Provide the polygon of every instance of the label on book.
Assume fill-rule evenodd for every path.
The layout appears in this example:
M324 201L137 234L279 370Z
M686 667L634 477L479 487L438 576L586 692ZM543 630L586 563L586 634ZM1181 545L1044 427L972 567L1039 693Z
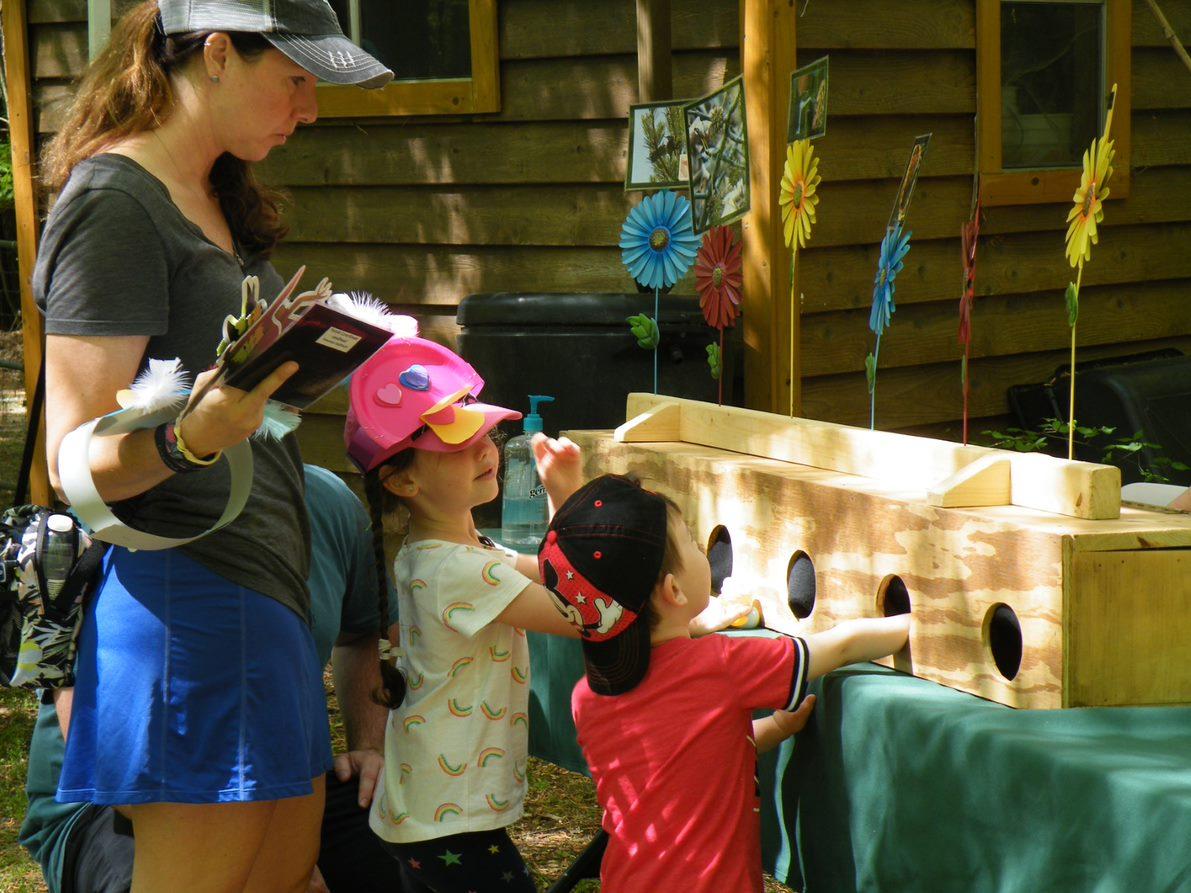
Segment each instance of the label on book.
M361 339L360 337L331 326L316 339L316 343L345 353L351 350Z

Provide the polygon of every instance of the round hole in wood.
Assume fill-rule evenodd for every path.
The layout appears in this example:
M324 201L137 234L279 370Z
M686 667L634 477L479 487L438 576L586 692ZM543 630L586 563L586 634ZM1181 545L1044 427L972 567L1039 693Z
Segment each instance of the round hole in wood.
M817 590L815 570L813 562L805 552L797 550L791 558L788 567L787 581L788 587L788 604L795 617L801 620L810 616L814 609Z
M1008 604L999 603L992 606L987 613L984 624L985 640L998 670L1007 680L1013 680L1019 672L1023 651L1023 645L1021 627L1017 615Z
M911 601L907 587L898 575L889 575L883 580L877 596L877 609L884 616L889 617L911 613Z
M719 525L714 528L709 538L707 550L707 555L711 571L712 590L717 593L721 592L725 580L732 575L733 567L733 561L731 537L726 527Z

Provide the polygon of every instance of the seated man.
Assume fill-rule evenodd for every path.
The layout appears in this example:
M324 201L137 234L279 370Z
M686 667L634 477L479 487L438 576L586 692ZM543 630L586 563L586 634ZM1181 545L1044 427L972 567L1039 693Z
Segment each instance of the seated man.
M311 526L312 552L308 583L311 593L313 634L321 661L331 661L349 752L335 756L335 768L326 777L326 799L319 862L310 886L311 893L399 893L400 886L398 865L384 852L368 825L369 806L383 765L383 743L388 711L371 700L371 693L378 683L378 594L370 519L360 501L336 475L322 468L305 465L305 486ZM55 799L64 751L63 729L69 730L70 689L60 691L56 704L42 704L30 746L27 788L29 806L19 840L41 865L50 893L125 893L130 889L134 844L129 825L112 808L80 803L60 804ZM396 597L390 597L391 622L395 622Z

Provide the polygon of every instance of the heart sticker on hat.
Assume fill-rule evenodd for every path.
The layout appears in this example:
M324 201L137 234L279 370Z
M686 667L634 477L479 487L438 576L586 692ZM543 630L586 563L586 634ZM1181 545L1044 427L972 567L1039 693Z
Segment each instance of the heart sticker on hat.
M391 406L399 406L403 395L402 389L395 384L389 383L377 391L375 395L377 402Z
M414 364L400 374L398 378L399 382L407 388L417 391L427 391L430 387L430 377L425 367L419 364Z

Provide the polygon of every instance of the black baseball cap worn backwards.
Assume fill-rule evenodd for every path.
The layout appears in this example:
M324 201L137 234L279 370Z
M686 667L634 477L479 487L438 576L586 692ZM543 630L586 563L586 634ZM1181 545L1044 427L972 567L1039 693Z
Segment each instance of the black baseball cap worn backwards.
M658 580L667 542L667 509L664 499L622 476L606 475L594 479L575 493L557 510L539 550L539 564L543 582L554 598L557 608L580 632L589 687L600 695L618 695L631 690L644 678L649 666L650 644L649 624L638 619Z
M326 0L158 0L164 32L168 35L197 31L214 31L258 33L292 61L325 82L342 85L356 85L366 88L381 88L393 78L393 72L344 36L337 17Z

